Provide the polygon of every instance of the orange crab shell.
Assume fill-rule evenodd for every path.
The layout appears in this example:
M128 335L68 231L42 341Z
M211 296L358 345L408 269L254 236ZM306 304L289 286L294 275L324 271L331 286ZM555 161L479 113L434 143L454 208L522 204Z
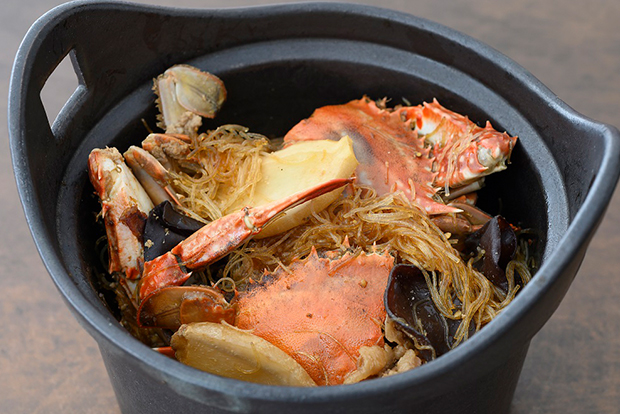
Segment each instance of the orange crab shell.
M436 200L436 192L443 187L447 195L450 187L463 187L487 175L504 169L518 138L496 131L488 122L483 129L464 116L444 108L436 101L415 106L398 106L393 109L385 108L384 102L379 104L365 97L345 104L327 106L316 109L310 117L294 126L284 137L285 146L298 141L324 139L336 140L347 134L353 141L354 152L359 162L356 172L358 184L372 186L380 195L399 190L430 215L458 213L459 209L450 206Z
M450 213L457 210L432 200L438 189L432 186L436 173L432 171L433 161L429 149L425 146L424 141L411 126L415 119L406 119L406 114L382 108L369 98L365 97L345 104L327 106L316 109L310 118L300 122L287 133L284 138L285 145L304 140L327 139L338 139L347 134L353 141L354 152L359 162L356 172L358 183L371 186L380 194L386 194L395 191L401 191L409 198L430 214Z
M360 347L364 346L383 345L382 325L386 315L383 299L390 271L394 263L394 258L388 254L362 254L354 256L347 253L341 258L332 261L333 253L321 258L314 249L307 259L295 261L286 269L279 269L260 283L251 285L246 292L240 295L238 304L239 310L236 322L237 327L249 330L279 347L300 363L319 385L329 385L342 384L348 374L356 370Z

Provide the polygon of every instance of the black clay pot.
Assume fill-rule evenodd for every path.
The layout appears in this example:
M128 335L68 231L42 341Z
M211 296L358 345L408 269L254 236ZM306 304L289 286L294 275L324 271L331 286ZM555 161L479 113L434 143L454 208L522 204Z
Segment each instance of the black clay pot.
M554 312L574 278L589 243L609 201L619 175L619 133L615 128L591 121L574 112L525 70L499 53L469 37L429 21L391 11L349 4L298 4L226 10L185 10L142 6L112 2L76 2L56 8L36 22L26 36L16 58L10 89L9 123L12 155L20 196L33 237L52 278L79 322L97 340L123 413L205 412L386 413L507 413L530 340ZM189 63L219 75L229 90L229 99L216 122L242 124L267 135L278 136L321 105L341 103L367 95L373 98L392 97L397 104L402 96L415 104L435 97L446 107L469 115L476 123L490 119L496 128L520 136L509 170L489 178L483 204L489 211L500 212L512 222L538 230L541 266L533 280L492 323L454 350L424 366L397 376L350 385L308 389L264 386L223 378L195 370L158 354L133 338L120 326L94 289L96 231L92 214L98 208L87 177L87 155L92 148L108 145L123 148L144 138L142 119L152 120L156 117L150 80L175 63ZM51 127L40 100L40 91L48 76L69 52L81 84Z

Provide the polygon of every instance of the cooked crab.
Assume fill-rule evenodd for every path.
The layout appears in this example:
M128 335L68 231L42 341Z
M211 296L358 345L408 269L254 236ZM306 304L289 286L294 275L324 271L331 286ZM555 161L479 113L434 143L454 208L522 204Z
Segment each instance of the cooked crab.
M434 218L442 230L458 234L473 232L491 218L475 208L475 191L481 187L484 176L505 168L517 138L494 130L489 123L483 128L434 102L417 106L385 107L385 101L375 102L365 98L344 104L320 108L286 134L283 149L261 153L258 172L228 204L222 203L209 223L164 254L144 263L140 226L153 205L167 200L180 206L184 197L175 193L171 170L204 176L200 167L213 162L211 155L205 156L196 148L206 136L198 133L202 117L213 117L227 96L222 82L213 75L182 65L173 67L155 81L165 134L150 134L140 147L130 147L124 157L133 175L116 149L94 150L90 160L90 177L102 202L110 246L110 272L124 272L121 281L138 310L139 325L176 330L171 343L180 361L213 373L251 381L283 385L331 385L356 382L383 373L394 360L393 351L384 343L386 311L383 300L389 274L396 259L386 251L368 253L350 248L346 240L340 251L311 251L307 258L296 258L249 284L246 290L226 294L214 286L181 286L196 272L226 255L250 239L282 234L338 199L355 171L358 181L382 194L399 191ZM219 185L221 193L231 192L238 183Z
M109 247L109 273L120 272L124 273L127 279L135 279L139 277L142 271L143 259L142 233L147 215L153 207L153 203L130 169L117 149L113 148L94 149L89 155L89 176L103 207L101 213L105 224Z
M359 183L373 187L381 194L400 190L431 215L460 212L460 209L440 202L437 193L441 188L448 196L451 189L470 185L487 175L505 169L517 138L494 130L488 121L485 128L480 128L468 119L441 106L436 100L429 104L388 109L383 101L377 103L365 97L342 105L327 106L316 109L310 118L302 121L287 133L283 140L287 146L300 141L322 139L338 139L345 134L353 139L354 151L360 163L356 171Z
M357 381L376 374L384 368L388 361L387 354L370 368L364 367L365 375L351 374L363 365L359 352L363 347L374 348L381 354L385 353L382 327L386 314L383 299L388 277L395 259L388 254L345 254L339 258L331 258L336 252L326 252L320 258L314 249L307 259L294 261L285 269L281 268L263 278L262 282L251 285L239 298L236 324L239 328L249 330L272 343L292 356L310 375L320 385L332 385L346 383L354 377Z

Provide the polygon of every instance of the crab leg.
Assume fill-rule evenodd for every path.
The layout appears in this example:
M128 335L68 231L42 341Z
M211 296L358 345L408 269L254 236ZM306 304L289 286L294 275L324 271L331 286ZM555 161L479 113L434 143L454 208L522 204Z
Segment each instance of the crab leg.
M294 207L352 182L351 178L344 179L333 179L287 197L259 207L247 207L223 217L210 223L176 246L169 252L145 264L139 298L143 299L156 290L165 286L182 284L189 278L192 270L200 269L221 258L259 232L276 217L286 210Z
M135 279L140 275L143 258L142 233L147 216L153 205L149 197L124 161L117 149L113 148L95 149L89 155L89 177L100 199L102 207L102 214L105 224L109 247L109 273L119 271L125 273L127 279Z

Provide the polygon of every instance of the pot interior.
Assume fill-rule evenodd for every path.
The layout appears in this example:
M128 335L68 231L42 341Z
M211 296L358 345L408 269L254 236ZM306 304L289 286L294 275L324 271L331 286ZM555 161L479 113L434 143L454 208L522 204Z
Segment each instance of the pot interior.
M480 83L465 74L433 61L414 55L405 55L392 49L376 46L370 56L364 46L351 42L325 45L319 50L305 44L300 49L298 42L283 41L262 43L229 49L186 62L217 75L224 81L228 91L228 100L216 118L203 124L203 129L229 123L239 124L270 137L281 137L294 125L311 114L314 109L324 105L345 103L366 95L373 99L389 98L389 106L408 103L415 105L435 98L447 108L466 115L482 127L488 119L497 130L520 136L507 170L487 177L486 186L480 193L479 207L492 214L501 214L514 224L531 229L538 235L536 254L541 259L547 247L549 223L560 220L549 216L566 209L566 200L562 199L563 191L550 191L552 184L562 182L557 167L553 162L537 163L536 159L553 159L537 132L511 104ZM151 79L145 79L143 85L119 102L93 128L77 149L65 172L62 188L58 198L58 234L64 261L70 276L86 298L112 321L117 317L114 299L108 295L99 295L98 273L106 271L99 256L97 241L105 233L102 225L94 219L101 208L87 175L87 156L93 148L115 146L122 152L132 145L138 145L148 134L145 124L155 131L157 111L154 102ZM549 205L561 206L556 212L550 212ZM553 230L561 233L564 229L557 227ZM347 54L338 53L344 47Z

